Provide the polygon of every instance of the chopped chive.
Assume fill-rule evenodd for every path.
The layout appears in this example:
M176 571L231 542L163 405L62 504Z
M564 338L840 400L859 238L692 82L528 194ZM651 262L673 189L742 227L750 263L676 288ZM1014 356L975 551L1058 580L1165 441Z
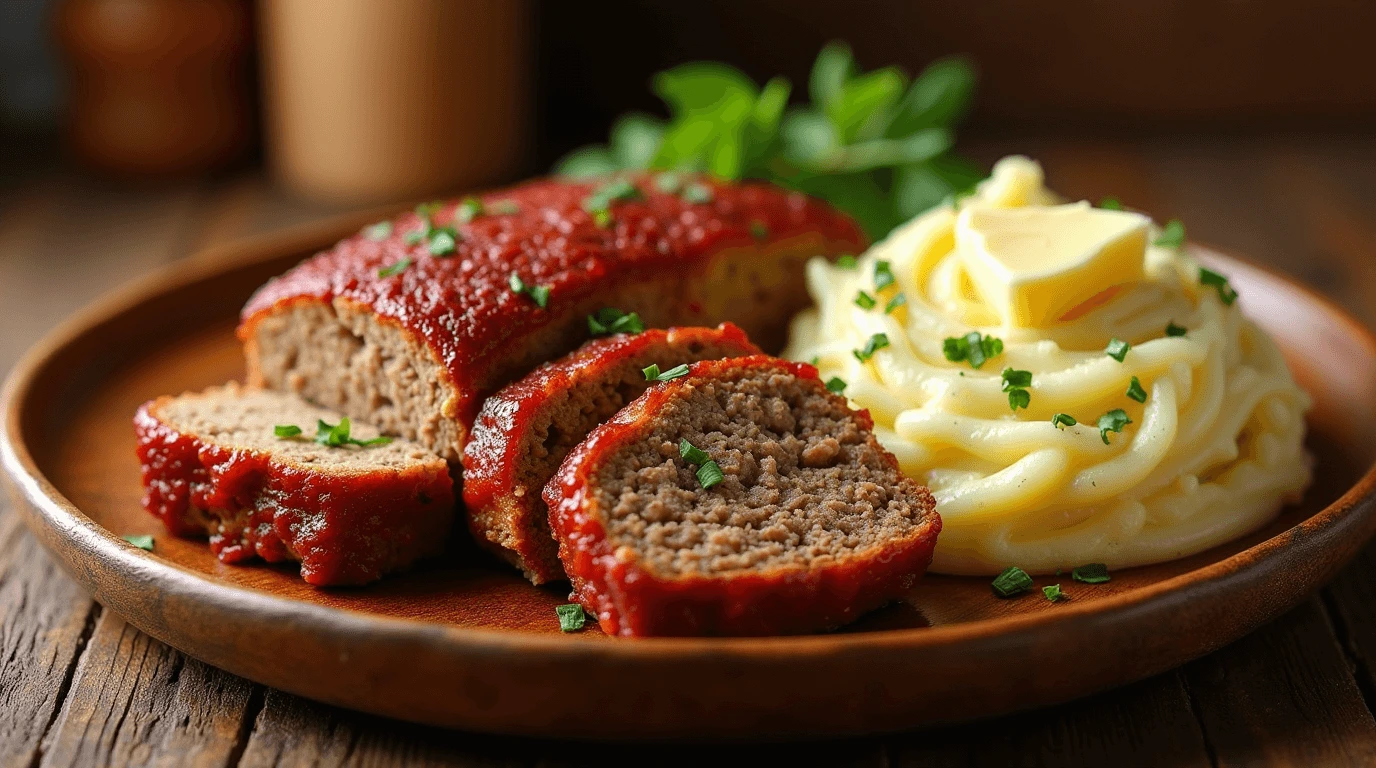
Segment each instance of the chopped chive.
M657 364L651 364L642 370L646 380L650 381L667 382L687 375L690 367L686 364L681 364L666 371L661 372Z
M847 385L846 382L838 377L832 376L825 384L826 389L833 393L839 394L845 391Z
M527 295L539 308L545 308L548 303L550 287L542 285L531 285L524 282L517 273L513 272L509 277L508 283L512 292L518 295Z
M1099 205L1100 209L1119 211L1123 210L1123 205L1115 198L1111 197L1107 197L1102 199Z
M853 354L859 361L864 362L868 361L874 354L878 350L889 346L890 342L886 334L882 333L876 333L869 337L863 349L857 350L853 350Z
M287 438L299 436L303 432L302 428L296 425L289 424L287 425L278 425L274 426L274 433L277 438Z
M846 254L839 256L835 262L836 267L844 269L854 269L858 266L858 262L855 256L850 254Z
M624 313L615 308L607 307L587 317L589 332L594 336L620 333L635 334L643 332L646 328L637 313Z
M753 238L757 240L764 240L768 239L770 235L770 231L764 222L757 220L750 223L750 231Z
M509 277L508 283L512 292L518 294L524 294L526 290L526 284L518 274L513 272Z
M685 187L681 195L682 199L691 204L705 204L714 201L714 194L712 188L702 183L694 183Z
M459 236L455 229L448 227L443 227L432 230L428 246L429 253L434 256L440 257L454 254Z
M344 416L338 424L332 425L322 420L318 420L315 442L328 447L342 447L350 444L365 447L376 445L385 445L392 441L391 437L381 436L367 440L359 440L351 436L351 420Z
M1121 363L1123 362L1132 345L1127 342L1117 338L1113 338L1106 347L1105 354Z
M905 294L899 291L885 306L884 311L885 314L890 314L895 310L905 305L907 300Z
M1054 603L1068 599L1067 595L1063 593L1059 584L1054 584L1041 588L1046 599Z
M1062 413L1058 413L1052 416L1051 422L1056 428L1060 429L1066 426L1073 426L1078 423L1076 419L1068 414Z
M468 223L484 214L484 206L481 200L475 196L466 196L461 202L456 212L456 219L461 222Z
M1072 578L1076 581L1089 584L1096 584L1105 583L1111 580L1107 566L1102 563L1091 563L1073 569L1072 574Z
M667 194L675 194L681 189L683 184L682 179L677 173L668 172L659 174L655 179L655 186L658 191Z
M592 619L579 604L565 604L554 607L558 618L561 631L567 633L579 631Z
M876 300L863 290L859 290L854 300L855 305L865 310L869 310L876 306Z
M1181 337L1187 334L1188 329L1182 326L1177 325L1172 321L1168 323L1164 333L1168 337Z
M405 233L402 240L408 245L416 245L424 240L429 228L425 227L426 228L410 230Z
M1152 242L1155 245L1179 250L1184 244L1186 239L1185 227L1179 219L1170 219L1162 230L1161 234Z
M146 551L153 551L154 547L154 535L126 535L121 537L131 545Z
M397 275L404 271L412 265L412 259L407 257L387 266L379 269L377 273L378 277L382 278L386 278Z
M686 439L681 439L680 446L680 456L692 464L702 464L711 459L710 456L704 451L694 446Z
M370 239L376 241L386 240L393 233L393 223L390 221L384 221L373 224L365 229L366 236Z
M1033 581L1029 574L1017 567L1010 567L1004 571L992 581L991 587L995 595L1001 598L1010 598L1018 596L1031 588Z
M704 490L709 490L716 485L724 481L724 475L719 466L715 461L710 460L700 466L696 472L697 477Z
M1108 436L1109 432L1121 433L1125 426L1133 423L1124 410L1120 409L1112 409L1098 419L1097 426L1104 444L1109 445L1110 441Z
M1237 292L1233 289L1225 276L1205 268L1201 267L1199 271L1199 280L1202 285L1215 287L1219 297L1226 306L1234 303L1238 296Z
M895 282L895 277L892 272L890 262L885 260L877 260L875 264L874 273L875 290L882 290Z
M1132 376L1129 387L1126 392L1127 397L1140 403L1145 403L1148 395L1142 386L1138 377Z
M486 207L486 212L493 215L513 215L520 212L520 205L513 200L508 199L496 201Z

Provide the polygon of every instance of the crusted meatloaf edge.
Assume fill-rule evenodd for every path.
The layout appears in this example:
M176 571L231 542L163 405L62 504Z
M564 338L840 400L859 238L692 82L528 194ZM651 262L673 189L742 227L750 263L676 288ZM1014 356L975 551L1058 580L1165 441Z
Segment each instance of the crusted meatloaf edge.
M160 397L143 404L135 414L134 425L144 488L143 507L179 536L209 536L212 550L223 563L238 563L258 558L269 562L300 561L302 579L315 586L362 585L441 551L453 520L455 496L447 462L418 445L396 440L384 446L322 446L312 440L319 418L338 425L339 415L311 405L290 394L242 388L233 383L196 393ZM294 424L304 431L297 439L275 437L274 424ZM361 439L376 437L377 429L356 422L351 436Z
M868 411L850 409L842 398L826 390L813 366L761 356L694 363L687 377L654 387L593 432L567 458L543 491L561 559L574 587L571 597L597 618L606 633L625 636L749 635L794 634L836 628L906 593L929 565L941 525L930 491L900 472L895 458L877 443ZM902 494L917 513L917 521L906 535L885 540L851 555L808 566L792 565L725 573L667 572L623 542L609 538L607 510L600 508L596 486L600 473L624 451L642 444L664 407L692 389L722 378L744 375L751 369L790 376L809 389L811 397L831 399L830 408L845 408L863 439L863 449L885 467L890 493ZM808 457L805 452L802 461L813 467L812 457L824 463L828 455ZM676 454L675 445L662 448Z
M641 370L654 363L662 372L697 360L750 356L761 352L736 325L725 323L715 328L693 327L649 330L633 335L624 334L593 340L561 359L543 365L485 400L464 453L463 497L470 531L480 544L522 571L533 584L540 584L565 578L549 523L548 509L540 493L566 456L589 432L652 386Z

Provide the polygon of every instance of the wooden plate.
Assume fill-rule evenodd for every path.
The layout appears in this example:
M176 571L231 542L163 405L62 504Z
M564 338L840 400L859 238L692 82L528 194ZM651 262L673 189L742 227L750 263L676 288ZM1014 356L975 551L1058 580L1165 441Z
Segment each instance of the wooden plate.
M1335 573L1376 530L1376 343L1364 328L1320 297L1276 274L1208 251L1201 254L1233 279L1246 310L1278 339L1301 383L1316 399L1309 423L1318 476L1305 502L1256 535L1183 561L1115 573L1111 583L1093 587L1059 579L1073 599L1053 605L1036 594L1008 601L993 598L987 580L929 576L906 599L839 633L799 638L612 640L594 630L561 635L552 607L566 601L561 587L540 589L462 545L449 559L366 588L319 590L303 584L289 567L221 565L201 542L173 539L142 511L130 418L137 404L155 395L203 387L243 374L233 329L239 308L256 285L364 223L353 219L262 240L181 263L122 290L63 325L26 357L7 382L3 458L20 508L40 539L103 604L155 637L215 666L314 699L409 720L494 732L601 738L746 738L859 734L981 717L1059 702L1158 673L1224 645L1292 606ZM119 537L133 532L157 535L153 554L134 548Z

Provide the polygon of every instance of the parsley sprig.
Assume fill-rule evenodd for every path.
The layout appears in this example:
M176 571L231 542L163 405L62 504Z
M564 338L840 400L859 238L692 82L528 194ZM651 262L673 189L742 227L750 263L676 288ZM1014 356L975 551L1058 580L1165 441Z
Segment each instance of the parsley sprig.
M680 456L690 463L698 465L696 476L704 490L709 490L724 480L724 476L718 464L704 451L694 446L686 438L681 440L680 447Z
M1001 340L992 336L984 337L976 330L962 337L949 337L943 340L943 353L947 360L953 362L968 361L972 368L979 369L986 361L995 357L1002 353L1004 346Z

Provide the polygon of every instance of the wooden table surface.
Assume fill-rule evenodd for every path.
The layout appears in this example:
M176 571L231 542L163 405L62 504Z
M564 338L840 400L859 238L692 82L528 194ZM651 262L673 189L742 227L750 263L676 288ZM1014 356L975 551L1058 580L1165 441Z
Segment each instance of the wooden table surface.
M1282 618L1208 657L1138 684L1051 709L946 729L814 744L614 746L493 737L415 726L317 704L211 668L139 632L96 603L63 574L22 525L6 500L0 500L0 766L137 765L244 766L283 765L453 765L457 766L704 765L741 761L756 764L878 766L1309 766L1376 765L1376 548L1370 548L1340 578ZM1043 160L1054 186L1073 197L1113 196L1160 218L1181 217L1193 238L1230 249L1289 272L1333 297L1369 325L1376 325L1376 137L1305 136L1278 138L1221 138L1110 142L982 142L969 152L987 163L1005 151L1022 150ZM23 349L60 319L102 292L146 270L218 243L295 224L334 212L287 199L255 174L167 187L133 189L57 172L0 180L0 372L8 371Z

